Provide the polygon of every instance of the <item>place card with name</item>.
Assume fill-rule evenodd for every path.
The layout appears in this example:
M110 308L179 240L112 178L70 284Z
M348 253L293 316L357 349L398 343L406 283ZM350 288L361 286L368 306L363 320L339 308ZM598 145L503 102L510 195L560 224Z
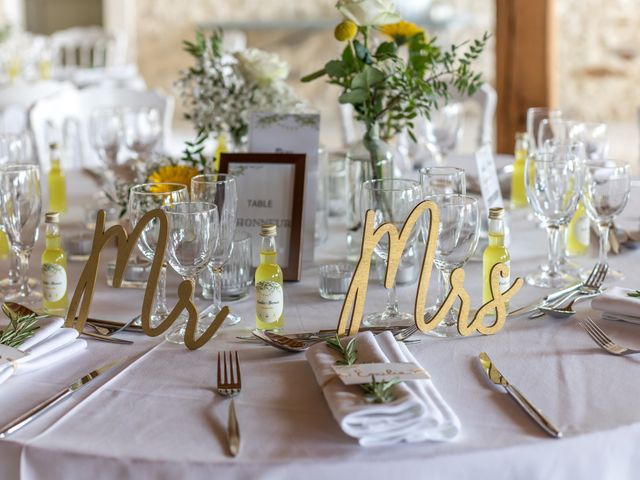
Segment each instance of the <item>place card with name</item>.
M222 153L220 171L236 176L238 196L236 230L248 233L253 241L254 266L259 265L260 231L262 224L274 224L277 228L278 262L282 269L284 280L300 280L301 267L303 214L305 184L304 179L306 161L304 154L296 154L278 153L274 154L260 153Z
M487 208L504 208L504 205L498 177L493 155L491 149L491 144L486 144L475 152L475 156L478 172L481 193L485 204Z
M370 383L374 375L376 382L382 381L397 380L399 381L429 379L431 377L426 370L417 364L409 362L403 363L398 362L396 363L369 363L346 365L334 365L333 369L340 379L345 385L354 385Z

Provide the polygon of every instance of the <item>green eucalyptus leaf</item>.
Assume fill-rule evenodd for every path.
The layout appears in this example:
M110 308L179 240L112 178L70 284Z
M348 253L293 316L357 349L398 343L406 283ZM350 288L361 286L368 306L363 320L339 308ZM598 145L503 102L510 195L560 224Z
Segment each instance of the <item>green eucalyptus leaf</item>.
M397 45L393 42L382 42L376 50L375 55L376 58L383 59L396 55L397 51Z
M324 70L329 76L336 77L342 77L346 75L348 71L345 64L339 60L331 60L325 64Z
M324 68L305 76L301 78L301 82L305 83L308 82L312 81L323 76L327 73Z
M359 104L363 103L367 100L368 94L366 90L359 88L343 93L338 99L339 103L344 104Z

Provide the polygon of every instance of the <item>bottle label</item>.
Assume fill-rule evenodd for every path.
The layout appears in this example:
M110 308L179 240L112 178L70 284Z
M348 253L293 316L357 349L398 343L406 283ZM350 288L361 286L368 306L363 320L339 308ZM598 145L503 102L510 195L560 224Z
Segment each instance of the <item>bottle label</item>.
M499 276L498 275L500 292L503 293L509 288L511 284L510 277L510 261L504 262L507 268L507 277Z
M589 219L587 215L583 215L576 219L574 226L574 234L575 238L579 243L583 245L588 246L590 242L590 223Z
M42 265L42 272L43 294L44 299L49 302L55 302L61 300L64 296L67 290L67 277L65 269L60 265L47 263Z
M258 319L265 323L276 323L282 315L284 302L283 297L283 291L282 287L279 283L271 281L263 281L256 284L256 314Z

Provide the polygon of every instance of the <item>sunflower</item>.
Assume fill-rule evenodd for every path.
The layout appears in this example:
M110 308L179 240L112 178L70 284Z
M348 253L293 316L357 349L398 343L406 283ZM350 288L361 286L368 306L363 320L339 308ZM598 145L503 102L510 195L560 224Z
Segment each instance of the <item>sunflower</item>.
M383 25L378 28L383 33L391 37L398 45L402 45L414 36L424 32L424 30L414 23L403 21L392 24Z
M169 165L161 167L150 175L149 174L148 181L152 183L177 183L185 185L189 190L191 179L199 173L198 169L189 166L177 165ZM157 185L152 189L157 193L171 191L162 185Z

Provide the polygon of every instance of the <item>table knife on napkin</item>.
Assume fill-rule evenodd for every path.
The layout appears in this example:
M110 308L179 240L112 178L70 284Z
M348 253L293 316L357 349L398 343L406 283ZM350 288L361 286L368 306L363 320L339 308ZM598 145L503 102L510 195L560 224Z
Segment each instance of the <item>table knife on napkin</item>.
M74 393L102 374L114 367L122 363L125 359L122 359L106 364L88 373L57 393L42 402L6 425L0 428L0 439L4 438L9 435L17 431L28 424L37 417L49 410L66 398Z
M536 407L513 385L509 383L505 377L499 372L486 353L482 352L479 356L481 365L488 378L495 384L504 387L507 392L530 417L547 433L554 438L562 438L562 432Z

